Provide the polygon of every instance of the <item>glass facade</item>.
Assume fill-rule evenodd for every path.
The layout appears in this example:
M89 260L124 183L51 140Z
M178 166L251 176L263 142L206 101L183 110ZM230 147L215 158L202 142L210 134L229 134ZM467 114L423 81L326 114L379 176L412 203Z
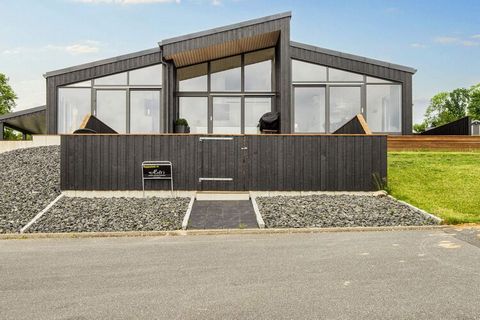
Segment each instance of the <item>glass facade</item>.
M155 65L147 67L72 84L58 88L58 107L57 130L58 134L71 133L79 128L84 117L88 114L93 114L119 133L148 133L161 132L160 124L161 104L160 99L162 80L162 65Z
M85 116L91 113L91 88L58 88L58 133L70 133L79 128Z
M260 117L265 113L271 111L275 94L272 89L274 85L273 69L275 54L274 48L270 48L215 60L205 63L184 67L177 69L177 90L176 95L178 99L179 117L184 118L189 122L191 133L211 133L228 134L257 133L257 128Z
M179 118L183 118L187 120L190 127L190 133L208 133L208 97L179 97Z
M294 113L294 131L304 133L326 133L325 118L326 114L325 101L325 87L296 87L294 91L294 104L295 108Z
M387 80L346 71L314 64L292 59L292 74L294 110L294 132L316 132L320 133L327 132L332 133L358 114L363 114L371 130L380 133L401 133L402 88L401 84ZM318 93L323 91L323 96Z
M156 90L130 90L130 133L156 133L160 132L160 91Z
M255 134L259 133L259 126L258 128L259 121L262 115L266 113L271 111L272 102L272 98L268 97L245 97L245 123L244 134Z

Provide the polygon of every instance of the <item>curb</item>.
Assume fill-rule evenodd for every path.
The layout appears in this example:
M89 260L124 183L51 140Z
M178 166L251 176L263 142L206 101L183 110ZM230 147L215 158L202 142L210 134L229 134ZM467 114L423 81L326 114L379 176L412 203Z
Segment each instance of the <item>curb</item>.
M438 217L419 208L411 204L401 200L397 199L394 197L390 195L388 195L388 197L404 205L405 205L418 212L425 216L427 218L431 218L437 222L438 224L442 224L444 221L444 220Z
M256 201L256 196L251 196L251 198L250 199L255 213L257 224L260 229L264 229L265 228L265 224L263 219L262 217Z
M190 200L189 204L182 223L182 229L185 230L187 229L188 224L191 212L193 208L193 205L195 200L195 196L192 196Z
M51 202L40 212L31 220L23 227L20 229L20 233L22 233L22 234L29 229L32 224L33 224L39 219L46 213L50 210L50 208L62 198L65 196L62 193L58 196Z
M0 234L0 240L31 239L52 239L97 238L120 237L153 237L176 236L190 236L213 235L247 235L290 234L332 233L347 232L377 232L412 231L439 230L453 227L449 225L430 225L428 226L397 226L375 227L347 227L325 228L296 228L274 229L217 229L195 230L154 231L137 231L115 232L94 232L72 233L26 233L22 234L16 233L4 234Z

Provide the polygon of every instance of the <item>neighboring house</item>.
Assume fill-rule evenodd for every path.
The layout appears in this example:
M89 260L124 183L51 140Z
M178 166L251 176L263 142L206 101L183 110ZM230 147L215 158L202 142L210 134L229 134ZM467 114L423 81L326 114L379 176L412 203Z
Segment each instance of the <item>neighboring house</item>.
M45 118L46 124L42 126L48 134L70 133L78 129L86 114L92 114L120 133L169 133L174 131L175 119L186 118L193 133L245 134L256 133L259 118L268 111L278 111L281 115L281 133L332 133L358 114L362 113L373 133L412 134L412 76L417 70L408 67L290 41L290 25L291 13L287 12L160 41L155 48L46 73L47 95ZM20 129L29 132L29 126Z

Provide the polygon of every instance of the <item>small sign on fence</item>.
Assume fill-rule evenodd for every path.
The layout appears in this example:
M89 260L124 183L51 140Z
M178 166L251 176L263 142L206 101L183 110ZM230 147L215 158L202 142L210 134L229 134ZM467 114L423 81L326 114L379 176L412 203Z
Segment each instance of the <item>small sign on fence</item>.
M143 194L145 197L145 180L170 180L171 188L172 193L173 191L173 176L172 163L169 161L143 161L142 164L142 184Z

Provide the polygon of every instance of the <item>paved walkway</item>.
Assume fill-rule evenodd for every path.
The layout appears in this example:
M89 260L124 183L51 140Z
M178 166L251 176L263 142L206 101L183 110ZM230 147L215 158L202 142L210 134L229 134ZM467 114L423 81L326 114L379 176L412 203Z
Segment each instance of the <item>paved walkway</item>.
M458 231L426 230L425 231L250 235L67 239L0 240L0 301L1 319L244 319L480 319L480 248L457 238Z
M187 229L224 229L247 228L258 228L255 213L251 201L247 200L245 201L195 201L191 213Z

